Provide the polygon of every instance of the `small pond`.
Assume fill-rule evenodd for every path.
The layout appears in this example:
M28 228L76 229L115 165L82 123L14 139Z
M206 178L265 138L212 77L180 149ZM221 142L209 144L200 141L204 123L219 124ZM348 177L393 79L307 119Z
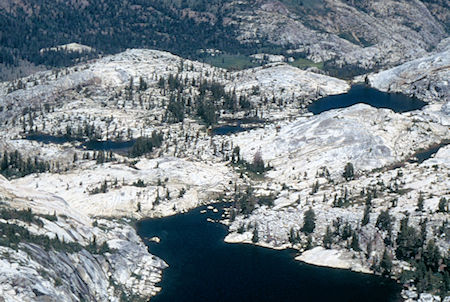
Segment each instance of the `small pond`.
M415 159L413 160L410 161L412 162L416 162L420 164L421 163L430 158L440 150L441 148L446 146L450 144L450 141L445 141L441 143L424 150L422 150L414 154Z
M122 151L126 151L130 149L134 144L136 140L124 141L102 141L92 140L86 142L82 144L83 147L88 150L103 151L113 151L117 152Z
M78 147L86 150L95 151L110 151L118 153L127 154L128 152L133 146L136 140L122 141L112 141L84 140L67 136L58 136L46 134L30 134L25 137L28 141L29 140L40 142L46 144L64 144L68 142L77 142L81 143Z
M239 125L221 125L223 126L219 126L212 129L212 134L215 135L225 135L237 133L247 131L252 129L254 128L249 128L243 127Z
M56 136L44 134L30 134L25 137L28 140L30 140L44 143L45 144L51 144L49 143L58 144L63 144L69 142L77 141L76 139L66 136Z
M54 144L63 144L69 142L79 142L82 144L78 147L88 150L95 151L110 151L122 153L126 153L130 149L131 149L135 142L135 140L123 141L111 141L109 140L105 141L91 140L84 140L79 138L75 138L67 136L56 136L45 134L30 134L25 137L28 141L29 140L40 142L47 144L53 143Z

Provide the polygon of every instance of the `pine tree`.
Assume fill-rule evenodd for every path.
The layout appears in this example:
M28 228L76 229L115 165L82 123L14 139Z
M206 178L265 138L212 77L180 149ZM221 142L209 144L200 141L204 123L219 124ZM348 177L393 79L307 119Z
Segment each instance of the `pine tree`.
M445 197L442 197L439 202L438 207L438 212L440 212L445 213L449 211L448 204L448 202Z
M323 245L326 249L330 249L333 242L333 237L332 239L333 234L329 226L327 226L326 232L323 239Z
M264 160L263 162L262 156L260 151L257 151L254 155L252 165L252 170L257 173L263 173L265 169L264 164Z
M232 163L239 163L240 161L240 148L239 146L235 146L233 150L231 159Z
M352 231L351 225L348 222L344 225L341 235L342 240L346 240L351 237L353 232Z
M343 176L347 181L354 179L354 169L353 164L349 162L350 163L347 163L344 169Z
M257 243L259 241L259 237L257 225L255 223L254 231L253 229L252 241L253 243Z
M99 164L104 163L106 161L105 156L105 155L104 151L99 151L97 155L96 161L98 165Z
M364 211L363 217L361 223L362 226L364 226L368 224L370 220L370 205L366 205Z
M420 191L419 196L417 203L417 211L423 211L424 205L424 198L422 192L421 193Z
M315 227L315 214L313 209L311 208L305 212L304 215L304 221L303 226L301 230L303 232L307 235L311 234L314 231Z
M355 232L353 232L351 243L350 247L355 251L361 251L359 244L359 238L357 233Z
M408 216L401 220L400 225L400 229L396 241L397 244L396 255L398 259L407 261L413 259L418 252L420 247L422 246L422 241L420 236L415 228L408 225L409 218Z
M160 201L159 191L157 188L157 192L154 203L152 204L156 205L159 205Z
M424 251L423 252L423 260L427 268L429 268L436 273L439 267L439 263L441 259L441 255L439 249L436 245L434 240L432 239L430 240L429 240L427 245Z
M305 248L305 250L308 250L312 248L313 246L312 240L312 236L310 234L309 236L308 234L306 243Z
M312 189L310 195L312 195L318 192L319 188L319 182L317 181L313 184Z
M392 231L392 225L393 219L389 214L388 210L384 211L381 211L381 212L378 217L376 223L376 227L377 227L381 230L388 231L388 232Z
M146 90L148 86L145 80L141 77L139 79L139 90L144 91Z
M390 256L388 254L386 250L385 249L381 260L380 267L383 275L388 276L391 274L392 266L392 260Z
M291 228L289 234L289 241L291 244L295 244L295 233L294 228Z
M158 83L158 87L161 89L165 88L165 79L162 77L160 77Z

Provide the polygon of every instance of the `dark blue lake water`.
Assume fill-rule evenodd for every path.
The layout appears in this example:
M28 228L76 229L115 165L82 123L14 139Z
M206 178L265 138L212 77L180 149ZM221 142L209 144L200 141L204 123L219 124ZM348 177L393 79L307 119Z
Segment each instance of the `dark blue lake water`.
M220 213L200 214L201 207L188 213L165 218L140 221L137 226L138 232L149 247L150 252L164 259L170 266L163 271L162 292L151 300L156 302L169 301L228 301L283 302L296 301L331 301L336 302L365 301L369 302L398 301L400 288L396 283L384 278L347 271L312 266L292 260L296 253L289 250L279 251L243 244L227 244L222 241L228 230L223 225L207 222L206 218L220 219ZM161 239L160 243L147 242L146 238L157 236Z
M430 158L439 151L439 149L450 144L450 141L447 140L439 144L425 150L420 151L415 154L415 157L418 159L413 161L414 162L421 163Z
M44 134L31 134L24 137L28 140L31 140L41 142L45 144L53 143L54 144L63 144L67 142L72 142L77 141L82 143L81 147L88 150L97 151L101 151L126 152L132 147L136 140L124 141L111 141L109 140L105 141L91 140L83 142L83 140L66 136L56 136Z
M314 114L318 114L328 110L349 107L358 103L364 103L377 108L387 108L400 113L420 109L426 105L426 103L416 98L412 98L400 93L385 93L365 85L359 84L353 86L347 93L325 97L314 102L308 106L308 110Z
M253 128L245 128L241 126L227 125L222 125L224 126L219 126L212 129L212 134L217 135L224 135L242 132L252 129Z
M93 140L83 143L82 146L84 147L88 150L107 151L124 151L128 150L134 145L135 141L136 140L124 141L102 141Z
M31 140L41 142L45 144L53 143L54 144L63 144L67 142L71 142L76 141L76 139L68 137L69 136L56 136L44 134L30 134L25 137L27 140Z

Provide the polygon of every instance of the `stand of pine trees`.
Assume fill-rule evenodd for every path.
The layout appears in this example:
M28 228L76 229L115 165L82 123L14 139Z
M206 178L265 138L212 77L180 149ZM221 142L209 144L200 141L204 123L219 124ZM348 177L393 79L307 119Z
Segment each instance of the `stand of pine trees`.
M25 157L17 150L12 152L4 151L3 155L0 155L0 173L7 178L23 177L29 174L36 173L40 173L48 171L52 168L50 162L41 160L36 157L33 158L29 157Z

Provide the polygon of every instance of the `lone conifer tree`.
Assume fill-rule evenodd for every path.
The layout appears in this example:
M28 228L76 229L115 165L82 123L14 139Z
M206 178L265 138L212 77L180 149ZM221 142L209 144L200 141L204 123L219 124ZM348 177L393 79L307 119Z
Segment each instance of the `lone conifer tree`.
M347 163L344 169L343 176L347 181L354 179L354 169L353 164L349 162L350 163Z
M417 203L417 211L423 211L424 205L424 198L422 192L420 192L419 195Z
M304 222L303 226L301 230L303 232L307 235L311 234L314 231L315 227L315 215L314 210L310 208L310 209L305 212L304 215Z
M257 225L255 225L253 232L252 241L253 243L257 243L259 241L259 237Z
M385 250L382 257L380 265L381 270L383 275L388 276L390 275L392 267L392 260L390 256L388 254L386 250Z
M252 164L253 168L256 173L263 173L265 168L264 167L264 162L262 158L261 152L259 151L257 151L254 156L253 158L253 162Z
M329 226L327 226L326 232L323 239L323 245L326 249L330 249L333 241L332 234L331 230Z

